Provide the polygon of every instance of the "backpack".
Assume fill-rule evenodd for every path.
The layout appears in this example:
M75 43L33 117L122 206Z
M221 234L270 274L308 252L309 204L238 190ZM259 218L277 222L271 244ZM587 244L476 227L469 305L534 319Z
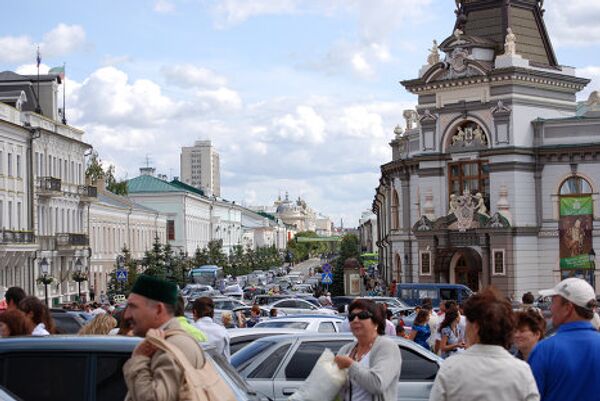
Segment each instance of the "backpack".
M181 401L235 401L236 398L228 384L224 381L204 352L198 344L198 346L203 356L204 362L203 366L197 369L189 361L181 350L172 344L166 341L166 338L175 335L184 335L189 336L186 332L180 329L170 329L165 332L165 339L158 335L157 331L153 330L149 330L146 336L146 340L159 349L171 355L183 371L183 379L178 398Z

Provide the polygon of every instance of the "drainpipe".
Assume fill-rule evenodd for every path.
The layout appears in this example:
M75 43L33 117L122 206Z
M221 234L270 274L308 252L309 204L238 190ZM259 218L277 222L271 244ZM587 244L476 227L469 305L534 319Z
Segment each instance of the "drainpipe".
M27 222L28 230L35 236L34 203L35 198L34 193L35 188L34 187L33 141L41 137L41 130L38 128L31 128L31 126L28 122L23 125L29 130L30 134L28 139L27 154L27 161L29 173L27 174L28 198L29 210ZM34 279L35 272L34 259L28 258L29 260L28 266L30 273L30 279L28 285L29 294L34 294L35 288ZM33 237L35 242L35 237Z

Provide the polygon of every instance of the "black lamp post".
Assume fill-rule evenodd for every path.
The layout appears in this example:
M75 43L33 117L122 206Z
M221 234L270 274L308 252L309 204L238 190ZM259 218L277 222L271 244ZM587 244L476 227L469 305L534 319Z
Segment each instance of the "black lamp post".
M43 281L45 292L45 304L48 305L48 292L47 288L48 284L48 280L47 278L49 271L49 264L46 258L45 257L40 261L39 266L43 276Z
M78 282L78 302L81 303L81 283L84 279L83 274L83 265L80 258L77 258L74 265L75 271L74 279Z

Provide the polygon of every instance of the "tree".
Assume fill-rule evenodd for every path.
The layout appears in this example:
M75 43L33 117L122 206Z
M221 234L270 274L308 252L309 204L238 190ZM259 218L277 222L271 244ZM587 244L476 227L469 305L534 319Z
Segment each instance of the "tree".
M138 274L138 266L139 262L131 257L131 253L127 247L123 247L122 252L125 260L125 264L124 266L128 273L127 280L128 281L122 282L117 281L116 276L116 272L118 267L115 261L113 272L112 270L109 276L109 280L107 290L107 295L112 296L118 294L128 294L137 278Z
M90 179L91 183L96 183L99 179L104 178L104 171L102 165L102 161L100 160L97 152L93 151L90 156L87 167L85 173L86 178Z
M127 195L128 191L127 186L127 181L123 180L117 181L114 175L114 165L109 165L108 169L104 169L102 161L96 151L93 151L90 157L85 173L86 177L95 185L99 179L104 179L106 184L106 189L118 195Z
M296 234L295 238L290 240L287 245L288 251L292 251L294 262L299 262L307 259L312 256L323 253L327 252L327 247L325 243L321 242L298 242L297 239L302 237L309 238L315 238L319 237L317 233L313 231L306 231L304 232L300 232Z
M114 166L110 165L105 173L106 186L107 190L118 195L124 196L128 194L127 180L123 180L117 181L114 175Z
M166 279L167 274L166 265L166 259L164 249L162 245L158 236L156 236L153 244L151 249L145 252L144 258L142 263L144 267L144 274L155 276L162 279Z
M359 261L360 255L360 242L357 236L353 234L347 234L342 237L339 256L335 260L333 275L333 282L329 289L334 296L344 295L344 265L348 259L354 258Z

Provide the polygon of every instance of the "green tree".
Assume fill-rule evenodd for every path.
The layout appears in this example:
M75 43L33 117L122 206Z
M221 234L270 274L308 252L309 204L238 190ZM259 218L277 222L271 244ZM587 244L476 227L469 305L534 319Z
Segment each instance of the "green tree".
M318 255L327 251L327 245L322 242L298 242L298 238L304 237L309 238L315 238L319 237L317 233L313 231L307 231L303 232L300 232L296 234L295 238L288 241L287 247L288 251L292 251L294 262L299 262L307 259L312 256Z
M117 181L114 175L114 166L110 165L105 173L106 186L107 190L118 195L124 196L128 194L127 180L123 180Z
M132 258L129 250L127 247L123 247L122 251L125 261L125 268L128 272L127 282L120 282L116 280L116 271L118 267L115 260L114 268L109 275L109 280L107 290L107 295L112 296L118 294L128 295L138 275L138 261Z
M360 242L357 236L353 234L347 234L342 237L340 245L340 251L339 255L335 260L333 266L334 266L333 273L333 282L330 288L332 295L337 296L344 295L344 265L348 259L353 259L360 260Z
M159 236L156 236L153 244L151 249L145 252L145 254L142 263L144 267L144 274L158 277L162 279L167 279L166 258L163 245L160 242Z
M85 172L85 176L91 180L91 182L95 184L99 179L104 178L104 171L102 165L102 161L100 160L97 152L93 151L90 156L87 167Z
M118 181L115 177L114 172L114 165L109 165L109 167L105 169L102 162L97 152L93 151L90 157L85 173L86 177L90 180L92 184L96 184L99 179L103 178L105 181L107 190L118 195L127 195L128 193L126 180L122 180Z

